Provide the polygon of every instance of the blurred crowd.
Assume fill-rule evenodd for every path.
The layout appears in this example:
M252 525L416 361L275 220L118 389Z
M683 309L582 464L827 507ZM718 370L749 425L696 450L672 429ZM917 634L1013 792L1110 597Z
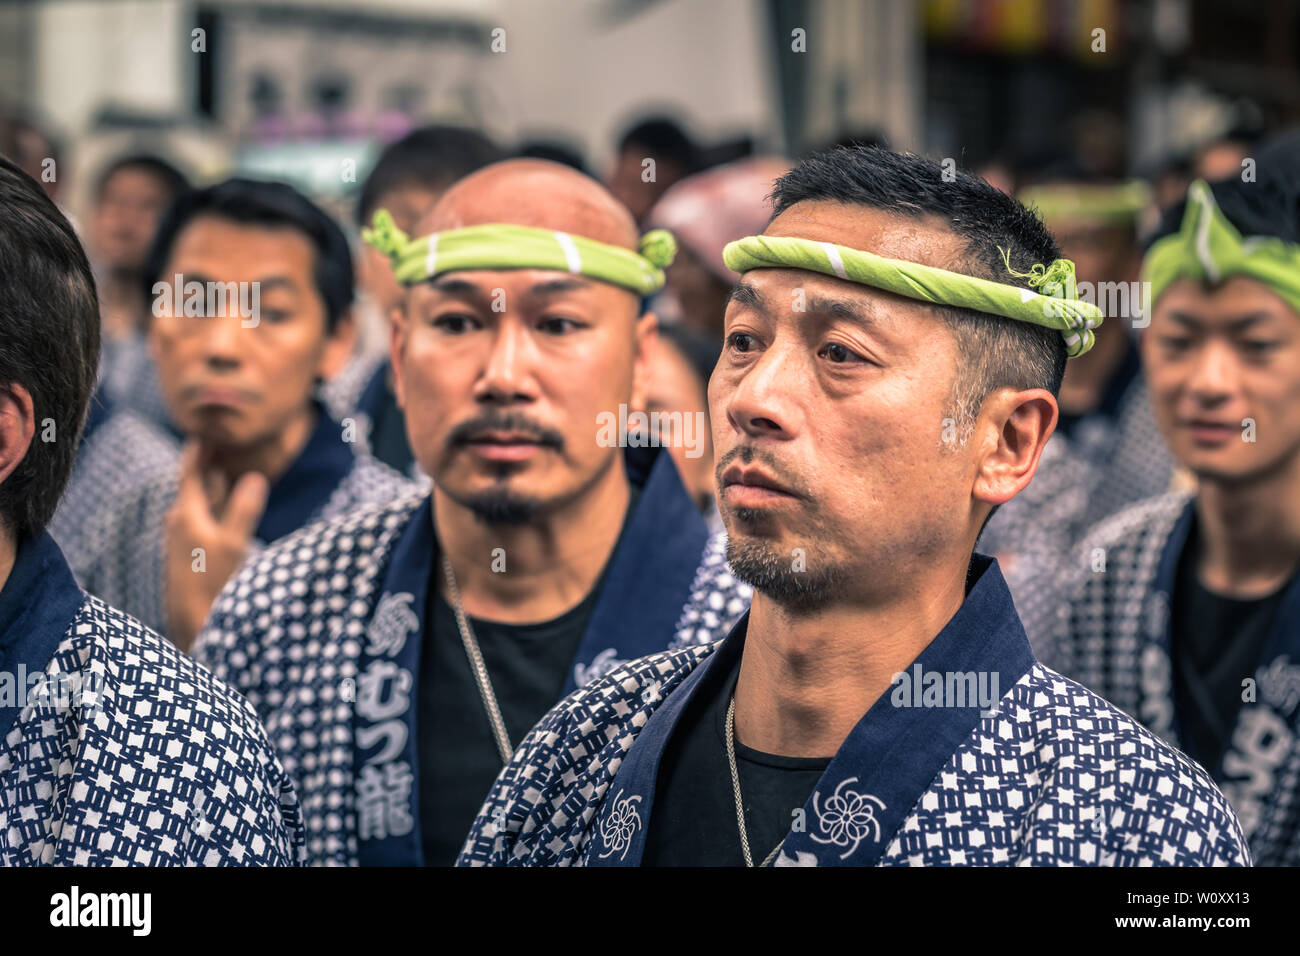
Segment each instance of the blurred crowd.
M206 183L151 143L115 156L92 174L85 208L69 209L61 145L34 123L15 115L0 119L0 152L33 178L73 223L93 267L102 324L97 380L70 481L49 527L82 588L189 650L205 627L218 636L238 630L233 608L260 600L240 590L259 554L300 529L397 499L423 500L431 486L412 441L439 424L407 420L411 392L442 386L394 376L392 323L412 285L395 277L395 257L363 237L387 215L402 236L414 238L455 184L511 158L561 166L599 180L641 233L668 229L677 245L662 286L641 305L658 319L640 404L655 425L709 416L709 382L724 345L724 316L737 277L722 258L727 243L761 233L771 218L773 184L803 157L761 154L749 142L704 143L671 116L648 116L630 125L617 142L609 168L594 169L576 149L562 142L500 143L473 127L428 124L386 143L357 185L346 220L292 186L241 177ZM1176 231L1194 183L1253 182L1257 163L1294 151L1296 140L1258 129L1234 129L1154 169L1126 170L1122 129L1099 120L1052 154L1003 158L973 173L1037 211L1074 267L1078 289L1107 313L1090 352L1068 363L1059 393L1059 418L1030 487L994 511L976 549L999 559L1033 649L1046 661L1070 659L1057 643L1079 624L1066 584L1097 560L1092 538L1135 504L1196 491L1144 366L1142 338L1152 316L1142 260L1153 238ZM722 531L713 447L706 427L702 454L668 432L652 437L671 457L703 531L695 547ZM706 595L684 623L676 618L693 580L691 571L668 602L674 630L695 628L697 640L722 637L750 594L735 581ZM1236 713L1201 725L1185 717L1189 745L1208 768L1221 765ZM454 838L483 795L476 790L447 813L458 822L437 852L454 857ZM862 129L823 148L889 147L880 133ZM212 315L212 285L222 286L221 322L184 323L185 315ZM368 600L379 592L381 568L337 574L366 583ZM551 688L523 718L503 701L504 723L530 724ZM267 565L258 571L268 591L295 586ZM322 857L343 830L343 824L318 832ZM580 654L579 675L591 679L605 668ZM312 557L326 581L335 551ZM385 528L365 526L355 537L381 539ZM653 481L636 485L632 495L655 495ZM226 407L253 413L222 418L211 410ZM319 769L288 761L291 777ZM225 619L210 617L225 588ZM389 607L384 621L404 621L402 608ZM203 302L190 312L190 282ZM243 370L223 385L220 370ZM304 666L276 659L259 667Z

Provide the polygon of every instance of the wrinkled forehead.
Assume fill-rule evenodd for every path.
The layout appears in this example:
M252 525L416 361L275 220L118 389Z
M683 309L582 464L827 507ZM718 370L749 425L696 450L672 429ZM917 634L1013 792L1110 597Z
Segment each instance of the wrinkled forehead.
M1216 330L1239 331L1271 329L1295 331L1300 328L1300 313L1270 286L1249 276L1236 275L1216 284L1209 284L1200 279L1186 276L1174 280L1152 305L1151 316L1153 323L1173 323L1197 330Z
M860 205L823 200L798 202L774 218L764 231L764 235L793 237L831 243L869 252L883 257L906 260L924 265L964 272L961 264L966 255L966 243L941 217L931 214L910 216Z

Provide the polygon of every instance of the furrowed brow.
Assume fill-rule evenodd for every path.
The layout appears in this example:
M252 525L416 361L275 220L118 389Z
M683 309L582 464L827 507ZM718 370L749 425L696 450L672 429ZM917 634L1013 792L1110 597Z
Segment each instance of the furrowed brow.
M733 302L743 307L750 308L760 312L768 312L764 297L760 291L741 280L732 289L725 304L729 305Z

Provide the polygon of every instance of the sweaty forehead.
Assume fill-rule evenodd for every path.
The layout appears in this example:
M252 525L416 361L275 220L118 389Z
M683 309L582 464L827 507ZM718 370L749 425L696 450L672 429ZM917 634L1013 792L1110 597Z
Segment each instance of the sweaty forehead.
M631 214L601 185L589 177L558 164L534 160L509 160L485 168L461 180L449 190L420 221L416 233L420 235L467 226L490 223L507 223L566 232L635 251L638 243L638 232Z
M905 260L939 268L966 271L960 265L967 254L964 240L955 233L938 217L930 214L912 217L859 205L823 200L798 202L775 218L764 231L765 235L801 238L831 243L874 253L884 257Z

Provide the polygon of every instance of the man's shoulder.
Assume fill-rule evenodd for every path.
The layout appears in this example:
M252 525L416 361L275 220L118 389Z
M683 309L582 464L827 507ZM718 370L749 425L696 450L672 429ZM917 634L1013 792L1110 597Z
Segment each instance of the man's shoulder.
M427 495L417 491L386 501L362 505L337 515L315 521L251 555L222 590L194 647L195 656L222 676L232 679L224 660L237 649L241 661L260 652L258 648L287 640L360 637L360 619L367 616L395 543ZM324 621L329 616L354 618L351 634L342 627L319 633L294 624L308 619Z
M360 505L380 504L419 494L426 490L420 484L366 453L358 453L348 474L340 485L338 497L324 513L331 517Z
M1039 812L1050 816L1060 804L1079 808L1084 800L1095 804L1107 829L1137 839L1127 850L1153 862L1248 862L1247 845L1228 801L1202 767L1104 699L1082 685L1039 663L1004 697L999 716L1005 723L994 732L996 737L1008 740L1007 734L1029 734L1036 757L1035 777L1043 784Z
M324 573L336 575L346 566L369 565L385 557L426 496L420 491L410 491L394 498L360 505L345 512L314 521L260 550L245 562L234 581L242 584L289 582L283 572L288 568L301 575ZM222 596L229 595L233 586L228 585ZM321 564L322 558L336 563Z
M85 865L132 864L294 864L302 838L295 793L249 703L165 639L130 616L88 595L73 617L44 672L44 679L6 741L26 753L25 743L39 738L42 752L62 753L66 758L29 765L16 792L7 798L35 808L15 851L40 855L30 861ZM60 818L48 818L39 808L42 787L67 794Z
M670 648L674 649L713 643L724 638L734 624L749 608L753 595L753 588L734 574L727 561L727 536L724 530L711 534L706 543L689 595L677 624Z
M207 715L205 719L224 728L220 734L225 739L229 732L264 743L262 728L247 700L163 637L133 617L88 595L53 658L63 672L80 672L87 690L103 689L104 698L87 698L94 709L113 704L115 719L126 725L141 722L150 725L155 733L160 722L172 725L174 730L188 732L196 711Z
M1179 490L1138 501L1104 519L1083 537L1080 550L1085 561L1089 560L1094 549L1122 549L1130 551L1142 549L1161 548L1194 494Z
M572 864L585 836L585 826L604 796L610 781L639 734L660 706L718 646L711 644L660 652L625 663L578 689L552 708L530 731L496 781L469 834L460 861L462 865L497 865L516 862L532 865Z

